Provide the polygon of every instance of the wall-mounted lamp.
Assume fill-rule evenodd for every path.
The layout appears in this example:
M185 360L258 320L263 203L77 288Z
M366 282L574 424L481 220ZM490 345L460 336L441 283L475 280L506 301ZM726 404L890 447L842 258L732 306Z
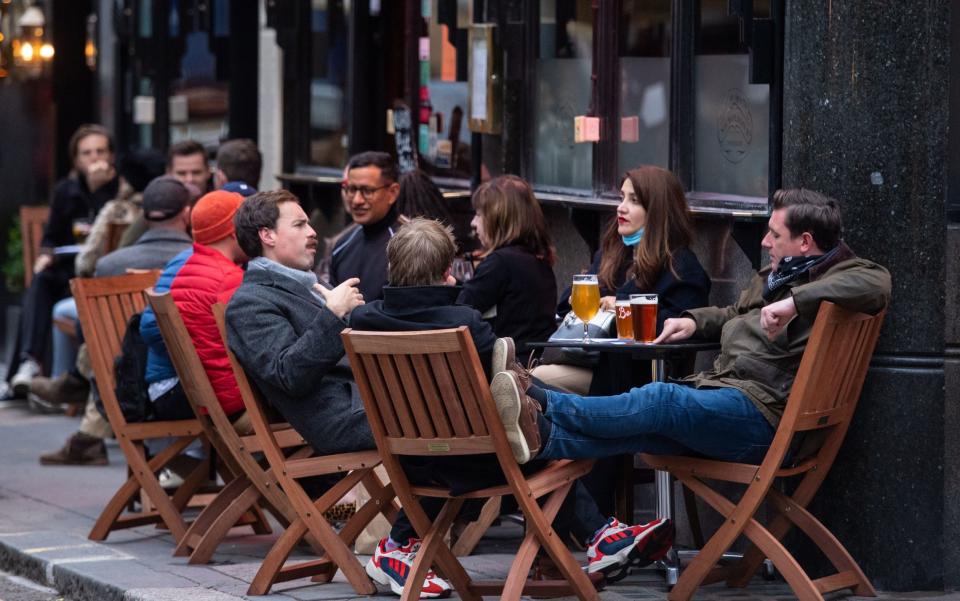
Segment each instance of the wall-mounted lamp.
M46 40L45 33L46 18L42 9L38 4L9 0L0 0L0 79L11 74L25 78L36 78L42 74L45 66L54 58L55 48Z

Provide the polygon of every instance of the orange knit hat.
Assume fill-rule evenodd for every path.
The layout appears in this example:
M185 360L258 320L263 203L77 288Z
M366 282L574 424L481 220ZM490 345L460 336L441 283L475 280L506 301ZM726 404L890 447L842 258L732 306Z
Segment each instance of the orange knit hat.
M200 244L210 244L220 240L234 233L235 229L233 219L234 215L244 199L242 194L217 190L202 196L191 211L191 221L194 241Z

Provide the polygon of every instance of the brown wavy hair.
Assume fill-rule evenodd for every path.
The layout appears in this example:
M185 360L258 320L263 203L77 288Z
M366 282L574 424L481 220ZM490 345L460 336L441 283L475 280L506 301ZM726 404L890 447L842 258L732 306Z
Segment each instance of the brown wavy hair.
M639 289L646 290L653 286L664 268L668 267L676 277L680 277L673 266L673 253L678 249L688 247L692 240L692 222L682 185L673 173L660 167L651 165L641 165L635 169L628 171L621 180L621 186L628 178L632 182L638 200L647 213L642 240L634 247L633 262L627 273L628 279L636 279ZM616 215L614 216L601 241L602 258L598 275L598 280L604 288L615 289L619 286L616 279L619 268L626 260L631 249L624 244L618 231Z
M555 262L556 254L548 228L540 205L528 183L519 177L512 175L504 175L493 179L481 185L474 194L472 202L474 208L484 221L484 228L491 246L484 251L489 252L501 247L514 244L526 247L537 257L552 266Z

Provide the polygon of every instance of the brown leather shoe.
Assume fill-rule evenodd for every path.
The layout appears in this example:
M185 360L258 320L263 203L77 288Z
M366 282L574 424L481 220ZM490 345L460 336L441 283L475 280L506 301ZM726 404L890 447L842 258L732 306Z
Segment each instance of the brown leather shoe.
M496 339L493 349L491 364L491 371L494 376L501 371L513 371L517 376L521 391L526 392L532 381L532 377L528 370L516 361L515 345L513 339L509 337L504 337Z
M70 437L62 448L57 451L41 455L39 459L41 464L46 465L108 465L108 459L105 445L102 439L87 435L81 432L77 432Z
M537 417L540 412L539 404L524 393L518 375L512 371L503 371L495 375L490 387L501 421L504 426L509 444L516 460L520 465L529 462L540 450L541 440L537 423Z
M39 376L33 378L30 384L30 392L48 402L55 404L85 404L90 390L89 382L71 373L67 372L55 378L51 378Z

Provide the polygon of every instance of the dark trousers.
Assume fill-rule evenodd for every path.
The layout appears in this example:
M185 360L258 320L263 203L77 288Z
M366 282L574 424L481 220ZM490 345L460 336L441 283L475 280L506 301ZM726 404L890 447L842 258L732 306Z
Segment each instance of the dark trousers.
M48 268L34 275L30 287L24 295L21 322L19 330L21 355L28 355L41 363L46 356L52 327L52 309L56 302L70 295L69 281L74 275L73 256L56 258Z
M401 461L411 483L417 485L439 485L449 487L455 495L504 483L503 474L494 456L486 455L453 457L451 458L432 458L404 457ZM554 529L561 533L570 532L581 542L588 541L592 536L606 521L593 499L584 487L577 481L565 500L553 523ZM420 538L402 510L390 531L390 539L403 545L409 538ZM420 500L421 506L431 521L436 519L446 499L425 497ZM459 518L473 521L478 517L485 500L467 500L461 511ZM521 466L521 471L526 474L540 470L546 462L532 461Z

